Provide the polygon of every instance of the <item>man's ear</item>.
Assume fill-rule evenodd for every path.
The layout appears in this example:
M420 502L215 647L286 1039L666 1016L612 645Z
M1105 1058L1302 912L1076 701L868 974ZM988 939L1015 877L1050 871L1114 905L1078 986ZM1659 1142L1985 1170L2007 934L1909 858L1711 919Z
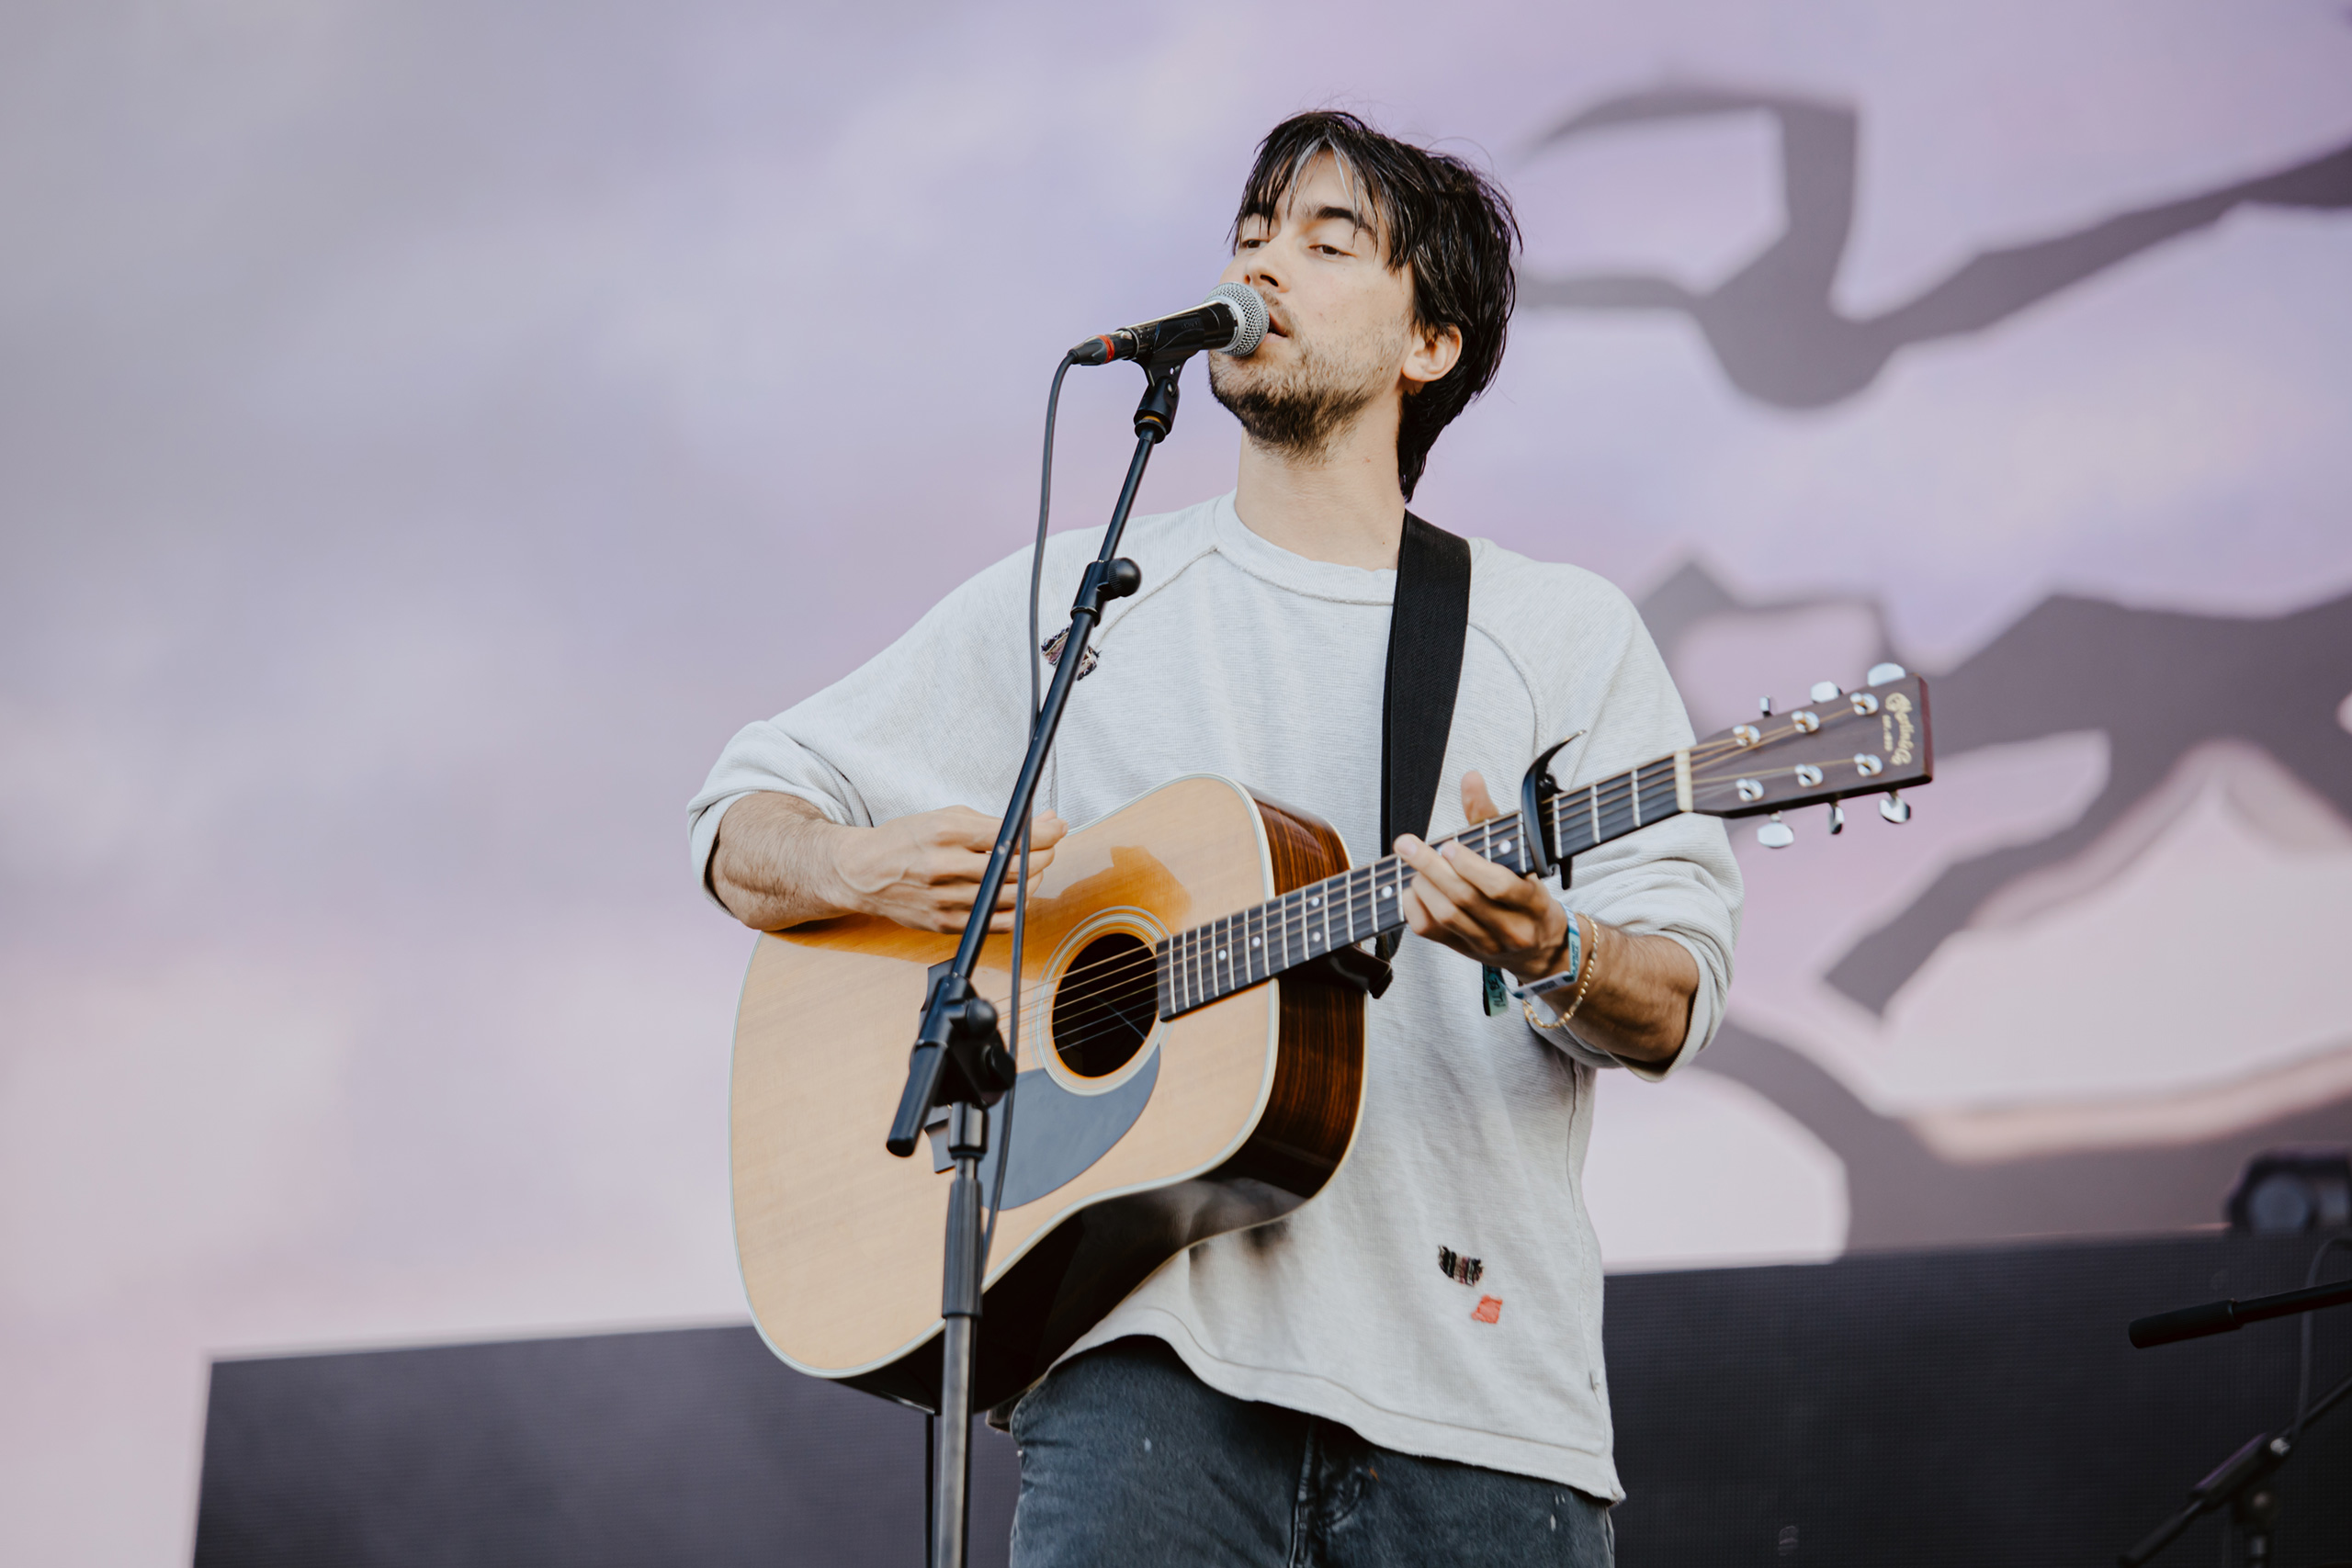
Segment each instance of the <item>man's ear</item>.
M1428 384L1444 378L1459 362L1462 347L1462 335L1459 327L1450 325L1442 328L1418 328L1415 342L1401 369L1408 395L1418 393Z

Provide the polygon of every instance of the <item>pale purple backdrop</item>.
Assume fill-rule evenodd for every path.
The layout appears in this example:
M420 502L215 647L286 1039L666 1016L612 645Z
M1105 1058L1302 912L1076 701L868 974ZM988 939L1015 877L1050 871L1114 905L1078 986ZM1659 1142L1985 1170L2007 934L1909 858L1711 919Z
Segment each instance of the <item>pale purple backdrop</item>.
M1974 256L2306 164L2352 141L2352 20L2318 0L2220 8L2173 0L1293 7L601 6L26 0L0 18L0 1556L58 1565L172 1562L188 1550L208 1355L738 1317L723 1122L731 1003L751 939L703 902L685 869L683 805L727 734L853 668L947 587L1026 538L1046 376L1073 338L1188 302L1213 279L1253 140L1288 111L1337 103L1489 163L1521 199L1532 278L1664 278L1695 299L1742 272L1784 227L1781 119L1755 107L1544 136L1581 110L1660 87L1787 101L1854 128L1853 230L1812 301L1823 320L1900 309ZM1437 447L1419 508L1445 525L1604 571L1646 604L1703 728L1890 651L1968 699L1917 818L1758 855L1724 1064L1657 1090L1610 1082L1589 1172L1597 1224L1618 1266L1832 1255L1846 1247L2210 1221L2237 1143L2321 1115L2352 1137L2352 1043L2336 983L2352 910L2352 639L2326 629L2195 699L2188 744L2133 749L2212 661L2163 665L2191 620L2240 649L2352 590L2352 224L2324 168L2297 199L2251 199L1893 360L1816 407L1744 391L1692 309L1600 305L1574 288L1521 314L1499 382ZM1064 410L1059 520L1098 523L1124 457L1134 379L1124 370L1074 378ZM2075 668L2126 643L2089 633L1969 666L2054 592L2165 619L2086 686ZM1237 433L1198 380L1144 502L1173 507L1228 487ZM2156 1210L2118 1178L2068 1212L2035 1207L2068 1170L2185 1174ZM1805 361L1797 295L1770 293L1736 325L1794 333L1766 367ZM2109 722L2109 690L2154 715Z

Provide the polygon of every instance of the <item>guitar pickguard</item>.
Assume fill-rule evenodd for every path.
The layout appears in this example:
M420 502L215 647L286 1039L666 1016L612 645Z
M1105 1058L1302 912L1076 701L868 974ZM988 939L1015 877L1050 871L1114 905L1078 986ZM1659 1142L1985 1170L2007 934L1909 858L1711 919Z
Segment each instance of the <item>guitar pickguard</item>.
M989 1150L978 1169L983 1194L994 1193L999 1154L1007 1145L1001 1132L1008 1101L1012 1102L1012 1157L1005 1174L1001 1202L1008 1208L1020 1207L1056 1191L1088 1170L1122 1139L1141 1115L1159 1077L1159 1055L1155 1049L1134 1075L1106 1093L1081 1096L1066 1089L1045 1069L1034 1068L1020 1074L1014 1091L989 1111ZM933 1132L933 1169L944 1173L949 1168L944 1132Z

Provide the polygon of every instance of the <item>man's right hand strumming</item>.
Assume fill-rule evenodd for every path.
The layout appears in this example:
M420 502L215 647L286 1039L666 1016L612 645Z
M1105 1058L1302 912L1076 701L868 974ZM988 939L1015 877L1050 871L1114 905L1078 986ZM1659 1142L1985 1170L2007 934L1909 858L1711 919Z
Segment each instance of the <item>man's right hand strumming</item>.
M738 800L723 817L710 865L711 888L729 910L752 929L770 931L852 912L877 916L919 931L961 933L970 913L998 828L998 820L960 805L901 818L871 829L840 826L799 796L763 792ZM1068 826L1046 812L1034 819L1030 864L1032 892ZM991 931L1010 931L1015 876L1010 872L1000 893Z

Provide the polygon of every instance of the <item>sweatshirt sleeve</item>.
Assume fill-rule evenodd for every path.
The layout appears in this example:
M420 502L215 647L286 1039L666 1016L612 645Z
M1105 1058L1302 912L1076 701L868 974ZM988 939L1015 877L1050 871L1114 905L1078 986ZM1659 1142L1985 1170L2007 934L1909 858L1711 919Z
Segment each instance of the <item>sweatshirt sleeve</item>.
M725 811L747 795L768 790L806 799L836 823L868 827L909 814L959 804L992 814L1001 811L1015 778L1026 732L1029 688L1026 625L1029 552L1025 549L981 572L944 598L899 638L854 672L774 717L747 725L728 743L689 808L691 865L709 896L708 866ZM1049 551L1048 588L1056 577Z
M1542 1036L1594 1066L1624 1066L1636 1076L1655 1082L1698 1055L1713 1037L1724 1017L1744 895L1742 877L1723 823L1713 817L1685 813L1603 844L1577 857L1564 903L1572 910L1634 932L1668 936L1690 952L1700 974L1686 1036L1677 1055L1662 1067L1620 1061L1551 1031ZM1586 728L1588 734L1572 750L1564 784L1577 788L1692 743L1693 736L1685 708L1646 626L1624 594L1588 574L1577 573L1586 586L1592 635L1578 639L1577 668L1561 671L1562 700L1555 711L1555 736Z

